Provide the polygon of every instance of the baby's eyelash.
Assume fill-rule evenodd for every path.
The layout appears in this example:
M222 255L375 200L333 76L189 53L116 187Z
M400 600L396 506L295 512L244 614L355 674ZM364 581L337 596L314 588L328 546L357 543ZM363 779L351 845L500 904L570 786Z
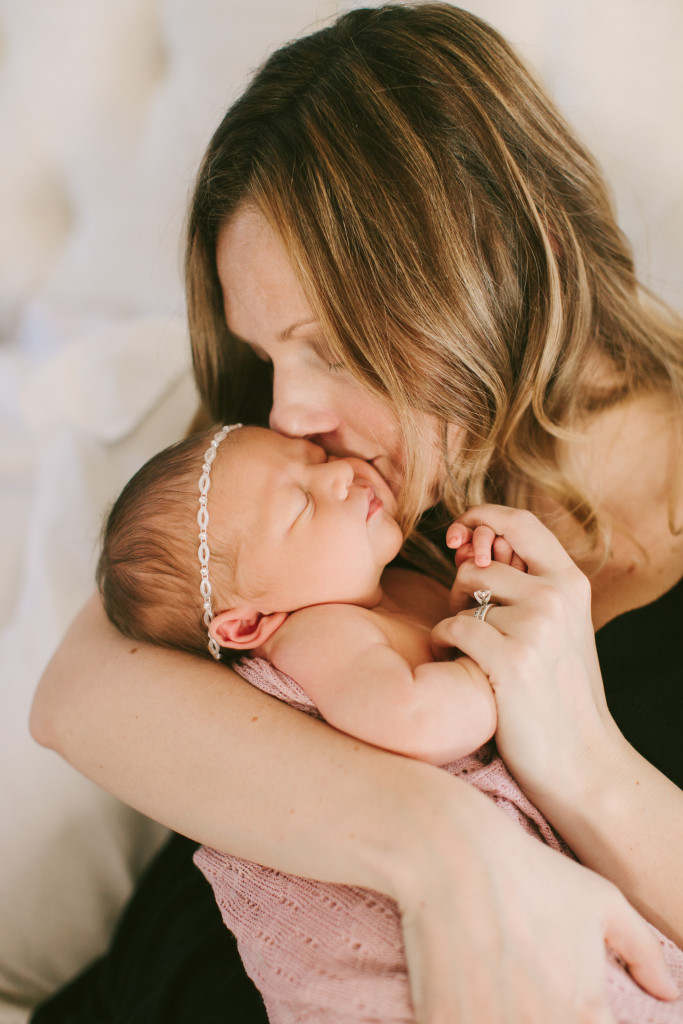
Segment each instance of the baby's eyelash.
M341 372L343 369L343 364L338 362L336 363L328 362L328 370L331 372Z

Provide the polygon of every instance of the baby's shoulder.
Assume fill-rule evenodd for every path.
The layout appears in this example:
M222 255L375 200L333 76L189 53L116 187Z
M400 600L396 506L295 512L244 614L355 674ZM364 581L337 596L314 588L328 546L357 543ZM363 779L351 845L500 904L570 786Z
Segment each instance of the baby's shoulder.
M326 631L330 628L340 629L348 626L357 628L371 624L381 626L382 616L374 609L369 609L358 605L341 603L326 603L306 607L291 613L281 628L282 634L304 631L309 632L316 630Z
M357 656L359 652L375 645L389 643L387 632L390 625L375 611L353 605L339 604L322 604L317 606L311 606L292 612L276 632L257 653L303 684L303 679L309 679L321 665L341 664Z
M384 617L373 609L367 609L356 605L327 603L318 605L308 606L290 613L287 618L268 643L268 651L262 656L272 659L279 652L287 651L304 641L308 644L327 644L333 636L337 642L346 636L347 642L352 638L354 642L385 638L386 634Z

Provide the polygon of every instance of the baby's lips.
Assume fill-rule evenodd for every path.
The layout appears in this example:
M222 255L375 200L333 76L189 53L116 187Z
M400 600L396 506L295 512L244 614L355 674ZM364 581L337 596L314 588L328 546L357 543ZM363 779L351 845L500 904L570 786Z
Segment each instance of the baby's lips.
M358 457L346 457L346 461L351 464L359 481L365 483L374 490L377 497L382 503L389 514L394 515L396 511L396 501L388 484L376 468L370 463Z

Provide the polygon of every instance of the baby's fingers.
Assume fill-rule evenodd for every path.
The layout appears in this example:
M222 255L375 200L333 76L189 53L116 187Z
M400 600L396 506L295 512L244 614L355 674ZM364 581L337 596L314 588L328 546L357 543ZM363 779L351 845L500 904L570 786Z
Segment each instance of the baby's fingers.
M474 558L474 548L472 542L467 542L456 550L455 561L456 570L466 561Z
M527 566L523 561L516 553L505 537L500 536L496 536L493 545L493 559L497 562L509 565L523 572L527 572Z
M485 567L490 564L493 546L496 535L492 529L482 524L470 529L461 522L454 522L447 531L446 540L448 548L457 549L458 553L462 552L463 548L467 547L469 551L468 557L473 557L475 562L478 566ZM465 560L462 555L457 561L458 564Z
M505 537L496 534L487 526L481 525L472 530L459 523L454 523L448 531L447 540L449 547L456 549L455 564L458 569L465 561L472 559L479 567L487 567L493 560L499 563L508 565L523 572L527 572L527 566L514 550L509 542Z
M446 539L447 546L452 549L459 549L463 546L471 541L473 531L462 523L458 522L453 522L447 530Z
M472 540L475 564L479 567L486 567L490 565L492 558L492 554L496 537L495 531L485 525L479 525L473 530Z
M493 543L492 554L495 561L504 564L511 565L515 554L513 548L505 538L501 536L496 536Z
M455 562L456 568L469 559L473 559L477 566L486 567L494 560L525 572L527 571L526 565L513 549L506 537L496 535L494 530L482 523L471 529L460 522L454 522L449 528L446 539L449 547L456 550Z
M470 508L459 518L458 523L474 529L485 519L496 534L504 536L516 552L525 562L532 575L544 575L552 571L563 570L574 566L572 560L555 536L531 512L494 505L483 505Z

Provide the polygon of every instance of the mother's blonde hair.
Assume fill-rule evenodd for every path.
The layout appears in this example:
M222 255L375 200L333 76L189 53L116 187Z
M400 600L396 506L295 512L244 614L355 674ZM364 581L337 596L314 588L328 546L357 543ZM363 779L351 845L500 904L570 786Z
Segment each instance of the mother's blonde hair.
M406 529L415 525L428 488L413 409L427 412L440 420L447 474L441 499L448 517L491 497L520 505L538 488L572 513L590 538L597 530L594 508L564 471L557 447L589 414L643 390L670 389L679 403L683 392L683 349L680 323L638 288L629 246L615 223L610 197L596 163L575 138L526 67L495 31L468 12L444 3L418 3L350 11L327 28L289 44L271 56L216 130L201 167L190 213L187 259L188 301L195 370L201 396L212 420L265 421L272 397L269 371L227 330L216 266L216 242L219 229L243 202L257 206L282 239L314 311L321 320L333 357L396 410L405 431L408 471L403 513ZM447 425L461 429L457 464L447 463Z

